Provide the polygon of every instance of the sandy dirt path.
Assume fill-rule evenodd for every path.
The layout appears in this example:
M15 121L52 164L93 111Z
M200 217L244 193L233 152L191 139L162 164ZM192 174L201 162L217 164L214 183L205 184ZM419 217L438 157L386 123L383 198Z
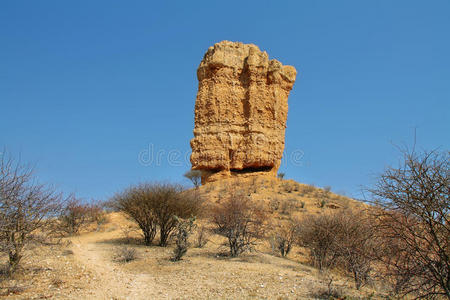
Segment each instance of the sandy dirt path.
M76 237L72 239L73 245L72 250L77 261L93 272L95 277L90 290L86 292L85 299L148 299L165 297L163 295L157 295L158 290L155 285L152 276L145 274L133 274L122 270L118 264L112 261L110 246L101 243L101 234L92 234L84 236Z

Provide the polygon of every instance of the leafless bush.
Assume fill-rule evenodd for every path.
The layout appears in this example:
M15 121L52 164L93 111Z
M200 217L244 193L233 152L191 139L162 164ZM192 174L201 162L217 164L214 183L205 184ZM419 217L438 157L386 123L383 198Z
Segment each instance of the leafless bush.
M302 188L302 193L306 195L314 193L316 190L316 188L312 185L304 185Z
M286 215L290 215L291 213L295 208L295 204L296 200L294 199L289 199L281 201L280 209L280 213Z
M216 227L217 232L221 235L227 238L231 256L233 257L237 256L247 250L251 249L255 243L257 238L261 237L263 233L263 226L265 214L262 208L254 204L247 198L232 190L231 192L226 200L214 207L212 214L212 220Z
M287 215L291 214L292 208L295 206L293 206L291 201L287 200L283 200L281 203L280 209L280 213L284 214L282 215Z
M120 246L122 247L117 247L115 250L114 256L114 260L118 262L130 262L137 259L138 258L136 249L126 246Z
M322 277L321 282L321 286L319 287L315 290L310 292L310 295L315 298L322 299L347 299L344 295L344 293L341 288L338 287L333 283L334 279L332 275L328 272L322 272L321 277Z
M340 263L344 268L353 278L355 286L358 290L364 285L369 282L375 259L375 251L377 251L378 245L373 237L374 234L373 221L366 216L364 212L352 212L349 210L345 210L336 214L341 227L337 233L337 238L333 250L337 253Z
M326 214L315 216L308 216L302 223L302 225L299 229L299 245L310 250L309 251L310 260L312 264L321 270L335 266L337 262L336 253L331 249L336 239L336 233L338 230L339 225L337 221L332 215Z
M300 244L310 250L310 256L311 262L321 270L338 266L343 267L353 278L357 289L368 282L375 258L373 252L375 248L375 242L373 238L373 228L370 222L362 212L353 212L349 210L346 210L331 214L325 214L311 217L304 221L299 231L299 236Z
M100 203L102 204L90 204L88 208L88 213L90 221L95 223L99 226L100 226L108 222L108 219L106 214L104 210L104 203Z
M293 211L297 211L302 208L304 208L305 203L294 198L292 198L290 199L282 200L281 203L280 208L280 212L281 214L290 215Z
M187 252L189 245L188 239L193 230L196 226L194 222L195 222L195 218L191 218L187 219L181 219L177 220L176 233L176 246L174 250L174 254L171 260L174 261L179 261Z
M63 199L62 195L58 193L50 186L37 183L33 176L33 169L16 161L7 154L4 151L0 158L0 252L7 254L9 258L8 267L8 273L11 274L16 270L21 260L24 247L32 242L34 237L39 233L39 236L46 235L53 233L57 215L60 210Z
M200 226L198 227L197 228L197 233L195 241L195 247L199 248L203 248L209 241L209 234L208 229L204 226Z
M157 226L157 219L153 209L154 195L151 186L144 184L140 185L134 186L128 188L123 192L116 194L110 202L110 205L117 210L123 212L136 222L142 231L144 238L144 243L150 246L156 234Z
M160 231L160 246L167 246L168 241L178 222L177 218L182 219L194 217L198 216L201 212L202 206L202 201L198 193L189 191L183 191L182 186L167 184L155 186L156 187L154 191L156 198L154 204L154 211Z
M160 246L167 246L169 239L177 224L177 219L173 217L186 218L198 215L202 207L201 199L198 194L194 192L184 191L181 186L173 184L156 184L142 184L135 186L129 188L123 192L116 195L111 202L117 209L123 211L133 219L139 226L143 232L145 244L150 245L155 237L157 228L159 227L160 235Z
M85 226L91 223L95 222L99 222L103 216L103 210L98 206L90 204L83 204L79 199L72 198L65 203L64 207L60 216L59 217L61 228L65 233L71 235L79 233L80 229Z
M450 203L449 199L450 191L450 174L449 170L450 158L449 152L424 152L419 154L403 150L403 161L398 168L389 168L379 177L376 186L370 190L375 199L378 209L374 211L378 220L377 227L377 237L382 240L381 250L386 254L380 257L385 269L386 280L394 283L394 291L401 294L407 294L411 293L421 298L430 298L441 296L450 298Z
M277 249L282 257L287 256L291 250L297 238L299 225L299 222L295 220L290 220L280 224L276 227L276 231L273 237L273 248Z

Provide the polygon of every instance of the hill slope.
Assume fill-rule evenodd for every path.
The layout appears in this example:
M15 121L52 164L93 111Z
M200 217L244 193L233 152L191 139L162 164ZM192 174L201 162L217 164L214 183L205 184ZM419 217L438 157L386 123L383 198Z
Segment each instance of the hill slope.
M38 298L67 299L315 299L326 289L331 277L320 273L314 268L304 263L306 257L303 249L295 248L287 258L281 258L272 250L268 239L260 241L255 251L236 258L230 258L222 255L226 250L223 245L224 239L211 233L208 244L203 248L190 248L186 256L180 262L171 262L173 243L166 248L142 245L140 234L135 224L120 213L107 214L108 222L86 230L83 234L69 238L59 246L42 246L39 251L31 250L23 263L27 266L15 280L2 282L2 293L11 299ZM254 201L263 203L274 220L281 220L294 216L302 217L307 214L316 214L347 207L354 208L363 207L360 202L323 190L291 181L267 177L249 177L237 181L232 179L208 184L197 189L211 204L222 200L229 191L237 189L247 194ZM370 291L360 293L353 290L351 280L337 275L333 275L333 285L347 295L365 297ZM115 257L119 249L125 247L135 249L138 257L129 263L118 262ZM198 223L211 227L206 217ZM15 292L7 287L23 286Z

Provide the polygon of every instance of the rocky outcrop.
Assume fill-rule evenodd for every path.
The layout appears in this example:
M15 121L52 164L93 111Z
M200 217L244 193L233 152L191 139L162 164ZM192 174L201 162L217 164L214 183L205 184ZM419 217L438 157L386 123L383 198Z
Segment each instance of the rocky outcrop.
M288 95L293 86L296 76L296 69L291 66L284 66L277 60L269 60L268 53L260 51L257 45L223 41L209 48L200 64L197 73L199 84L195 107L195 122L194 137L191 141L192 153L191 157L192 169L202 170L202 183L232 176L243 176L261 172L276 175L283 154L288 105Z

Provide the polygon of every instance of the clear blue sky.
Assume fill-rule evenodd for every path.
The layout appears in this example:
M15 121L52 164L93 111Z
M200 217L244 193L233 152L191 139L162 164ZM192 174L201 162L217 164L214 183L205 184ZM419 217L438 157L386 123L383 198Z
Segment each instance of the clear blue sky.
M181 175L191 166L181 157L190 151L189 141L193 137L194 107L197 88L196 69L208 47L222 40L240 41L255 44L283 63L295 66L300 73L289 98L288 126L286 133L286 156L281 169L288 178L321 186L329 185L336 191L359 197L360 186L370 184L374 173L380 172L388 164L395 164L400 156L392 144L411 144L417 127L417 147L449 149L450 143L450 1L360 1L122 1L38 1L2 0L0 7L0 146L36 165L40 180L53 183L65 192L74 192L86 199L105 199L129 184L147 180L167 180L189 184ZM160 162L151 162L144 151L152 144L154 152L160 151ZM304 153L300 164L289 162L298 149ZM143 153L144 165L137 158Z

